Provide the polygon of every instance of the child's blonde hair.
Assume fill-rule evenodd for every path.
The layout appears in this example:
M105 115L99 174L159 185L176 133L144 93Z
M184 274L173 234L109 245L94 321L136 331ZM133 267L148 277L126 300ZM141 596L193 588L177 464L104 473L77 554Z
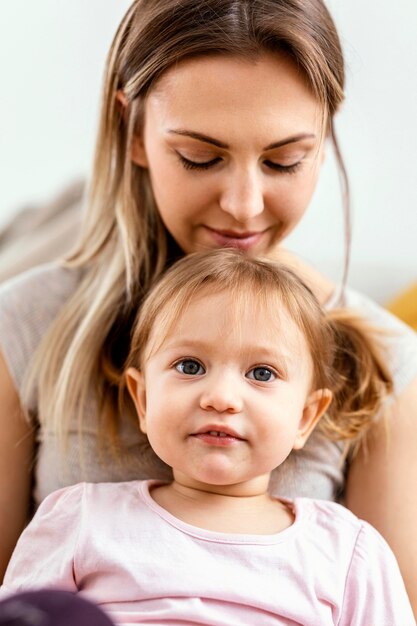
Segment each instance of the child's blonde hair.
M198 297L226 292L231 303L233 323L239 328L239 320L246 310L264 312L265 323L274 318L279 319L279 308L284 307L305 338L313 361L313 388L329 388L333 393L333 400L320 426L332 439L356 442L365 434L392 389L392 381L376 341L371 338L371 330L364 321L342 309L326 313L311 291L293 271L282 264L251 258L235 250L217 250L189 255L171 267L149 293L138 313L133 331L131 347L126 366L141 369L149 356L160 347L189 304Z

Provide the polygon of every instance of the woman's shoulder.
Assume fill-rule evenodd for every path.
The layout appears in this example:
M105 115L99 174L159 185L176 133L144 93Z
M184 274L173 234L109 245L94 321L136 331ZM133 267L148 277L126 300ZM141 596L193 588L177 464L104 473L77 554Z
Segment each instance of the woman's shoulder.
M0 285L0 328L2 332L15 329L19 334L27 327L35 332L38 330L41 335L77 287L80 276L79 271L65 268L57 264L49 264L36 267L8 280Z
M0 349L18 389L20 387L26 366L41 340L65 303L77 287L80 279L80 270L67 269L57 264L48 264L34 268L8 280L0 285Z
M34 267L7 280L0 284L0 302L2 305L11 298L20 297L24 300L33 297L40 299L47 294L50 298L55 298L61 294L64 297L77 286L80 275L80 270L67 268L57 263L49 263Z

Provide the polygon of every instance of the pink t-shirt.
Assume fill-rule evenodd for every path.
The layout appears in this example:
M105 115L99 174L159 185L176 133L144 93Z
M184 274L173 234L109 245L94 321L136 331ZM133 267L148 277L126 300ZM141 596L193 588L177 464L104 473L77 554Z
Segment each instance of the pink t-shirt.
M20 538L6 574L2 594L36 588L53 587L81 592L102 607L117 624L236 626L271 626L300 624L304 626L411 626L415 623L395 558L382 537L369 525L336 503L300 498L292 502L296 522L287 529L274 535L252 535L219 533L198 528L180 521L155 503L148 490L154 481L134 481L125 483L81 484L52 493L41 505L34 519Z

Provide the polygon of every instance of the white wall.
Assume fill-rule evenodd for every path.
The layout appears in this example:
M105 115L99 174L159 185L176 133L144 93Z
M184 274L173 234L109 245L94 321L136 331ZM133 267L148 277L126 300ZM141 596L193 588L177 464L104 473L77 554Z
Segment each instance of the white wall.
M105 57L117 25L131 0L11 0L0 0L0 190L0 223L23 203L47 199L71 179L88 171L94 143L98 103Z
M348 167L352 187L354 216L351 282L382 301L417 278L417 36L417 3L413 0L392 3L387 0L329 0L328 4L339 26L347 61L347 101L338 119L339 136ZM116 25L131 0L15 0L0 3L0 73L1 77L0 118L0 225L23 203L39 202L50 197L68 181L88 171L92 152L104 58ZM335 278L340 277L343 254L342 218L336 171L330 153L314 201L303 223L289 241L289 245Z
M337 127L351 182L353 201L353 238L350 283L383 302L417 278L417 36L417 3L413 0L405 0L395 3L384 0L328 0L328 4L339 28L347 62L347 100L339 117ZM339 195L337 189L337 176L332 162L328 162L312 205L305 219L291 240L292 246L333 277L341 275L343 237Z

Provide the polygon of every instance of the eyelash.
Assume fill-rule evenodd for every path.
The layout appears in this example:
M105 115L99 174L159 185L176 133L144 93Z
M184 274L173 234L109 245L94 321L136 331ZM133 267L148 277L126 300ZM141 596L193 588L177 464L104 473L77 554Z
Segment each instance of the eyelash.
M204 366L195 358L190 357L188 358L183 358L175 362L173 366L178 372L186 376L195 377L200 376L206 373ZM276 370L270 366L257 365L250 368L245 375L246 378L259 382L268 383L273 381L281 377ZM203 372L197 373L193 373L182 371L182 366L191 363L198 366ZM259 380L255 377L254 373L257 370L263 370L268 372L271 374L271 378L265 381ZM253 373L253 376L249 375Z
M264 383L271 382L279 378L279 375L276 370L269 366L258 365L253 367L246 373L246 377L252 380L254 380L258 382L266 382ZM272 376L271 380L265 381L261 381L257 380L254 376L248 376L253 373L257 370L263 370L269 372Z
M268 161L263 162L272 170L287 174L292 174L296 172L299 168L300 167L302 162L300 161L294 164L288 166L284 166Z
M222 160L218 157L209 161L200 163L194 162L186 158L181 155L178 155L181 162L184 168L188 170L207 170Z
M192 363L197 365L204 371L201 373L205 374L205 369L203 365L196 359L191 357L184 357L186 358L182 358L174 363L173 366L178 372L187 376L201 376L202 374L191 374L180 370L181 366L181 365Z
M209 169L221 161L221 158L219 157L206 162L194 162L178 154L178 156L183 166L187 170L200 170L200 171ZM272 170L278 172L286 174L291 174L296 172L301 165L302 162L300 161L292 165L285 166L268 161L264 161L264 164Z

